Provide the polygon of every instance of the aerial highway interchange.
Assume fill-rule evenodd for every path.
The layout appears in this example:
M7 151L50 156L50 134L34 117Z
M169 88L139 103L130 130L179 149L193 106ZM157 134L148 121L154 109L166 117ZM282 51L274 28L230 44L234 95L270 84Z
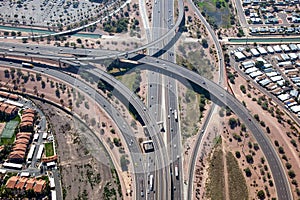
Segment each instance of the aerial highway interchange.
M110 117L116 123L129 150L134 180L134 199L193 199L193 177L194 167L200 142L211 117L211 113L217 106L227 106L242 120L248 129L252 133L263 152L269 164L275 184L278 199L292 199L291 188L279 156L267 135L248 110L238 99L227 91L224 85L224 66L222 49L215 33L191 0L188 1L207 29L217 50L216 52L218 60L219 76L218 82L216 83L188 69L176 64L176 49L172 47L162 54L157 52L164 49L164 45L171 41L183 20L185 20L183 0L177 0L178 15L175 24L173 20L176 11L174 7L174 0L155 0L153 4L152 17L152 31L147 32L148 43L133 50L125 51L118 51L99 49L75 49L71 48L4 42L0 44L1 65L22 68L22 59L30 59L34 66L31 70L52 76L77 88L86 94L92 97L99 107L103 108ZM187 188L183 180L183 168L181 135L177 86L178 82L196 91L202 88L209 92L211 99L214 103L197 139L197 143L191 163L188 180ZM113 88L112 94L126 106L130 105L136 110L143 122L145 133L148 133L153 143L154 151L146 154L142 152L140 146L129 125L119 112L99 93L94 90L89 84L77 79L67 70L46 64L41 64L34 60L43 58L69 64L89 73L106 82ZM147 71L148 79L147 87L148 92L147 99L145 103L133 92L128 89L124 84L108 73L97 68L96 65L99 61L107 59L121 59L134 62L133 68ZM139 53L145 49L149 49L146 54ZM70 32L81 30L77 29Z

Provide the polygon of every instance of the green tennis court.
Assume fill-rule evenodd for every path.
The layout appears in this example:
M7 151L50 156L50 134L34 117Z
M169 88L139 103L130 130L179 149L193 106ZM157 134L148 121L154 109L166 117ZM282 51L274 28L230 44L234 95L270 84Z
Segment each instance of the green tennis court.
M1 138L9 139L13 137L15 132L16 127L18 126L19 122L18 120L10 120L12 121L7 122L1 134Z

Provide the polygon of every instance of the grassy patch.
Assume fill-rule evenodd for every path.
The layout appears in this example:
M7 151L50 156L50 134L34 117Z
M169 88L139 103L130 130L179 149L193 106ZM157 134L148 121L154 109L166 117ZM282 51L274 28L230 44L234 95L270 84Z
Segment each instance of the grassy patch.
M49 157L54 155L54 151L53 142L49 142L51 143L45 143L45 151L46 157Z
M195 135L198 131L197 123L199 122L202 115L202 113L200 113L199 107L199 103L200 95L189 89L188 89L186 93L185 92L185 97L182 99L184 104L186 104L186 116L185 116L181 118L182 126L182 130L183 138L186 138L192 135Z
M230 152L228 152L226 156L227 162L228 177L229 191L229 199L232 200L247 200L248 198L248 192L246 182L241 170L238 165L238 163L236 159L232 153Z
M231 27L230 18L230 10L228 4L225 0L205 0L203 1L198 3L198 6L201 12L205 14L205 16L210 24L213 25L215 25L219 27L229 28ZM217 6L218 4L218 8Z
M212 73L215 69L215 67L207 57L202 47L199 43L186 43L188 44L181 45L179 46L179 50L182 54L184 57L177 55L176 60L178 64L198 73L199 74L209 79L213 79L213 75Z
M0 146L3 145L12 145L14 143L15 139L15 135L14 134L12 138L1 138L0 141Z
M5 126L1 134L0 142L1 146L3 144L7 145L8 144L13 144L13 143L15 139L15 131L20 122L20 117L18 116L16 117L5 124Z
M137 74L133 72L134 73L128 73L121 76L115 77L120 81L132 91L133 91L133 86L137 76Z
M134 92L138 92L142 79L141 80L141 75L140 70L134 70L125 72L122 73L115 77L120 81L132 91Z
M206 190L210 199L219 200L225 199L225 185L224 172L224 168L223 153L221 147L221 145L217 145L209 162L208 179L209 177L208 182L206 186Z

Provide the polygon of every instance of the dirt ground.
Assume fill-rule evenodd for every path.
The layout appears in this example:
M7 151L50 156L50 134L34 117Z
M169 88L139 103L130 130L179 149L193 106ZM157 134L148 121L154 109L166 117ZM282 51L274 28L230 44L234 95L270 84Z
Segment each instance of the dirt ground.
M293 127L295 127L297 131L291 129L291 125L288 124L288 120L291 120L287 114L283 114L282 119L283 117L282 123L279 123L277 119L271 115L268 111L262 109L260 105L258 105L257 101L253 101L253 97L257 98L264 96L260 91L249 84L242 78L239 76L235 78L235 84L231 86L235 95L240 101L244 101L247 107L253 115L258 114L260 119L264 121L266 125L270 130L270 134L266 133L274 145L274 142L276 139L279 143L279 146L283 146L285 154L283 154L279 154L281 158L283 157L283 155L287 156L288 163L292 164L292 169L296 174L300 174L300 163L299 152L298 147L300 144L298 139L299 129L297 125ZM297 196L295 189L296 187L291 183L292 179L289 179L293 193L295 199ZM277 108L282 111L283 109L273 105L267 97L269 104L269 108L274 107L272 108L276 111ZM243 94L240 89L240 85L245 85L247 89L247 94ZM281 159L286 173L289 172L285 166L287 160ZM296 147L291 144L292 139L296 141ZM300 177L296 176L294 179L298 182L300 181ZM289 133L294 133L296 134L286 134ZM278 147L275 146L278 152ZM250 97L247 96L250 94Z
M66 199L72 199L79 198L86 195L88 199L99 199L99 193L102 197L105 183L111 182L117 189L117 185L114 182L113 176L111 173L111 168L109 158L105 151L100 151L101 162L94 158L86 147L80 136L82 134L80 129L76 125L73 117L66 114L60 110L50 105L35 101L42 109L44 111L52 126L54 131L57 143L57 150L59 157L63 186L66 191ZM117 199L122 199L118 197Z

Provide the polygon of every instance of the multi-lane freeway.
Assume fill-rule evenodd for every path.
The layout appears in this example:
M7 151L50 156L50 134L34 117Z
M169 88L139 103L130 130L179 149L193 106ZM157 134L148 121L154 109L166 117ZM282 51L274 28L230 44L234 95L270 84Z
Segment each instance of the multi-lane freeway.
M202 87L206 89L215 97L218 102L221 102L231 108L240 118L244 120L246 125L256 138L268 161L274 178L277 194L279 199L291 199L291 193L287 178L279 158L270 141L250 114L247 109L243 107L241 103L218 85L196 74L173 63L167 61L146 56L139 56L139 62L147 64L139 67L151 70L155 69L157 72L169 75L171 74L177 78L183 78L189 81L198 87ZM100 59L114 58L117 56L124 56L152 46L163 41L174 34L174 32L183 18L183 6L182 1L178 1L179 15L175 24L165 35L159 39L151 42L144 46L134 50L126 52L114 52L108 51L100 57L97 50L71 50L73 55L77 51L89 57L79 58L64 56L60 56L59 53L63 53L68 49L62 48L58 50L56 56L53 51L48 53L52 55L42 55L39 47L37 48L25 50L28 57L36 57L49 58L57 60L83 61L93 61ZM147 127L154 142L155 148L158 154L157 163L157 169L163 169L166 165L163 160L161 160L167 151L163 148L163 142L160 136L156 137L154 136L159 133L159 129L153 116L148 115L146 112L148 111L141 102L135 102L135 97L128 100L140 111L141 116ZM219 58L222 60L220 47L213 31L211 31L209 26L207 26L208 29L215 42ZM157 196L168 199L167 192L162 191L167 185L168 178L165 178L166 181L164 186L159 190ZM146 188L147 177L144 173L146 169L142 169L143 173L142 177L143 181L142 187ZM159 171L160 177L164 177L168 175L168 171L165 170ZM24 55L24 53L7 51L6 54ZM178 103L174 102L168 105L168 108L173 107ZM176 121L174 116L170 114L170 121ZM167 82L166 83L170 88L176 84ZM170 171L175 174L175 167L171 167ZM223 77L223 70L220 70L220 77ZM168 98L170 98L170 93L173 90L168 90ZM171 150L173 151L172 155L176 155L175 150ZM176 95L171 98L176 100ZM171 122L167 126L172 127ZM137 189L137 193L141 191L141 189ZM127 90L121 87L120 90ZM218 63L222 66L222 61ZM171 139L172 142L177 140ZM170 127L169 131L172 132Z
M184 78L197 85L205 88L221 102L229 106L240 118L245 120L245 123L249 130L253 133L262 149L265 155L267 160L269 161L271 170L273 175L278 196L279 199L291 199L291 191L282 165L279 158L270 141L249 113L247 109L242 106L240 102L228 93L220 86L210 81L205 79L197 74L191 71L181 67L173 63L163 60L143 55L139 55L139 62L144 63L151 66L150 70L157 69L155 70L160 70L160 73L165 73L168 75L172 74L178 77ZM78 58L77 59L73 58L70 59L66 57L62 56L48 56L50 58L58 60L58 59L75 60L86 60L95 61L97 58L95 55L97 51L89 53L93 56L92 57ZM33 54L29 56L38 57L42 57L47 58L47 56L42 55ZM102 56L97 57L102 60L103 56Z

